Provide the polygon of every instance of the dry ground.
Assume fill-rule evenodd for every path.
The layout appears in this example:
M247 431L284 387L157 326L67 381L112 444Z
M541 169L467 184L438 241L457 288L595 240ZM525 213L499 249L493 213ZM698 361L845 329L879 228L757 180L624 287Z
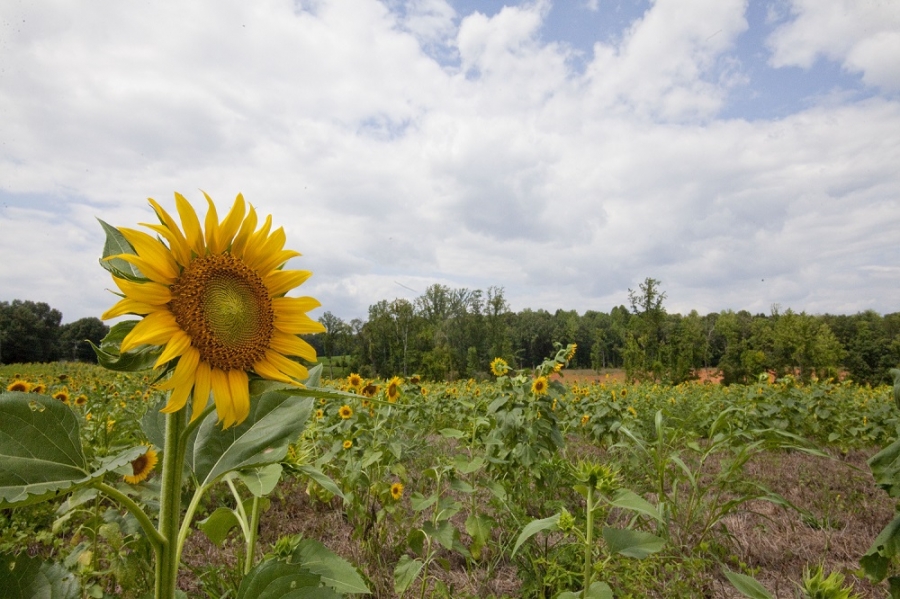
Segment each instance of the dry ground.
M797 585L804 567L824 563L827 571L840 571L854 584L856 592L866 598L885 597L885 587L874 588L856 576L859 557L865 553L875 536L893 516L893 502L875 486L865 462L871 452L856 451L829 459L798 453L767 454L749 465L747 473L812 515L804 520L794 511L760 502L747 506L752 510L728 517L725 522L730 537L720 537L721 547L729 553L724 559L734 564L740 561L757 571L756 578L780 599L797 597ZM274 494L272 508L262 517L260 546L264 552L281 536L299 533L319 540L358 566L365 573L376 598L392 598L392 563L376 564L353 534L337 500L325 505L311 499L302 484L287 482ZM487 578L482 570L467 571L463 560L455 560L451 572L439 574L462 597L520 597L520 582L513 564L504 562ZM188 541L184 557L188 564L234 564L236 543L220 549L213 546L199 533L194 533ZM727 598L742 596L726 583L718 567L709 567L699 574L694 597ZM192 597L200 596L195 575L186 572L180 584ZM652 596L665 597L665 582L660 580L660 588Z

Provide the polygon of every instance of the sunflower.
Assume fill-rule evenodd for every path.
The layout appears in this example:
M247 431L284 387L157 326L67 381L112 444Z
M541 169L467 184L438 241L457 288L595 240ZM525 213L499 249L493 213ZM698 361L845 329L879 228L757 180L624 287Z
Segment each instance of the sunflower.
M62 389L53 394L53 398L67 405L70 403L70 395L68 390L65 386Z
M369 398L373 397L377 394L378 390L378 386L373 384L369 383L362 388L361 393L364 396Z
M351 373L348 377L347 383L349 388L357 391L361 389L363 385L363 379L359 374L355 373Z
M342 419L348 419L353 416L353 411L350 406L345 404L339 410L339 414Z
M402 483L396 482L391 485L390 490L391 495L394 500L397 501L401 499L403 494L404 486Z
M343 449L347 450L351 448L353 445L353 441L349 439L345 440L342 442Z
M87 396L83 394L80 394L75 398L74 403L77 406L82 406L86 404L88 400Z
M16 379L7 386L7 392L29 392L31 388L31 384L28 382L20 379Z
M497 357L490 363L490 370L493 375L498 377L502 376L508 372L510 368L507 362L503 358Z
M591 417L587 414L586 414L582 416L581 421L581 425L583 426L587 424L590 418Z
M421 381L421 376L417 374L410 375L409 382L414 385L418 385Z
M30 392L33 393L39 394L43 394L46 392L46 388L45 384L41 383L37 383L31 387Z
M569 346L566 357L566 361L571 361L574 357L576 353L577 348L577 344L573 343Z
M546 376L541 376L534 379L531 389L535 395L543 395L547 393L548 383Z
M124 476L125 483L134 485L139 483L146 479L157 463L158 461L157 453L152 447L148 447L146 452L134 460L131 464L133 474Z
M140 271L142 279L126 279L114 268L113 279L123 298L103 315L104 320L128 314L144 316L123 339L119 351L125 353L143 345L164 347L154 367L174 366L172 376L160 386L172 392L162 412L171 413L182 409L191 395L194 419L205 409L211 391L218 416L226 428L243 421L249 413L249 372L264 378L296 385L308 376L308 370L288 355L315 362L316 351L297 335L324 332L324 327L305 313L321 305L310 297L285 297L285 293L304 282L312 273L300 270L281 270L286 262L300 253L284 249L285 235L282 227L272 231L271 215L257 230L258 218L252 205L248 209L241 194L221 222L210 196L204 229L194 209L182 195L174 194L181 227L155 200L149 200L161 224L145 224L157 237L129 228L117 229L135 252L106 256L107 260L125 261Z
M324 411L321 409L317 409L315 413L315 415L316 419L320 419L324 417Z
M389 382L386 388L386 392L388 399L389 403L395 403L399 397L401 392L400 390L400 386L403 380L395 375Z

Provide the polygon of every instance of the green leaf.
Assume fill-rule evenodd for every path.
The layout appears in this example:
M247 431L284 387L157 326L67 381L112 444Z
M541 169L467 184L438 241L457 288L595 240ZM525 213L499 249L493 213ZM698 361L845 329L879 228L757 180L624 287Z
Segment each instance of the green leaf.
M3 591L3 599L77 599L82 595L79 583L75 576L58 564L45 562L37 558L31 558L25 552L17 556L0 554L0 587Z
M734 587L745 596L754 599L774 599L774 596L769 593L761 584L752 577L731 571L723 567L723 572Z
M235 527L240 527L240 521L238 516L234 510L224 507L219 507L207 518L197 523L201 531L216 545L221 546L230 531Z
M658 521L662 521L658 508L632 491L625 489L619 489L609 502L612 506L630 510L646 515Z
M445 428L438 431L441 435L448 438L459 439L466 437L466 433L460 430L451 428Z
M0 508L39 502L76 489L102 477L107 473L124 466L147 450L143 447L129 448L118 454L105 458L93 472L89 471L80 442L78 421L71 409L57 400L41 395L14 392L0 394Z
M100 262L101 266L115 276L135 281L142 281L146 279L135 266L128 262L119 258L105 259L111 256L126 254L137 255L135 250L118 229L99 219L98 220L106 234L102 258Z
M465 524L465 531L469 534L473 541L469 549L474 559L479 559L482 549L490 538L491 528L494 523L493 519L483 514L478 514L472 511L467 518Z
M310 477L330 493L343 499L346 499L343 493L334 481L318 468L310 465L302 465L297 467L298 470Z
M250 412L247 419L239 425L224 430L218 426L216 412L210 413L198 427L192 450L189 449L189 461L194 474L203 486L210 485L228 472L281 461L287 453L289 443L299 435L306 425L312 410L312 398L298 398L293 391L280 390L267 392L258 397L250 397Z
M394 571L394 583L395 593L401 597L411 584L415 581L423 567L424 563L417 559L411 558L405 554L400 558Z
M283 469L280 463L273 463L265 466L237 472L237 476L247 487L255 497L262 497L272 492L280 479Z
M370 592L363 579L354 566L344 559L334 553L319 541L312 539L303 539L294 550L289 562L298 564L321 577L322 582L339 593L369 594Z
M96 355L101 366L114 371L127 372L152 369L164 348L156 345L141 345L135 349L122 354L119 349L124 338L140 321L136 320L127 320L114 325L98 347L89 341Z
M242 581L235 599L338 599L342 596L329 588L320 586L321 579L318 575L299 565L276 559L270 559L260 563L247 574Z
M458 532L449 520L445 520L440 522L438 526L434 526L431 522L425 522L422 527L423 532L428 536L435 539L446 549L452 549L455 538Z
M549 531L558 530L559 513L547 518L532 521L524 527L516 542L511 555L515 555L519 547L526 541L539 532L544 531Z
M876 582L883 580L887 575L888 567L892 559L900 553L900 516L893 519L878 535L864 556L860 559L860 563L864 569L867 577Z
M869 465L876 483L892 497L896 497L900 496L900 438L877 453L868 460Z
M893 387L892 392L895 404L900 410L900 369L893 368L889 371L893 378Z
M307 388L315 388L319 387L322 373L323 371L323 364L317 364L317 365L309 369L307 379L303 382Z
M602 533L610 553L618 553L632 558L642 559L663 549L666 541L650 533L635 530L604 527Z

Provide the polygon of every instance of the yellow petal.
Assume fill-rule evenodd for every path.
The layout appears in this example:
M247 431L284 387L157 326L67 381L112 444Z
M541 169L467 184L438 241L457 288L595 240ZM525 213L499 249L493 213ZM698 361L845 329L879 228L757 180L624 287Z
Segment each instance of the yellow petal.
M192 412L191 421L199 417L205 408L209 400L209 396L211 385L211 368L207 362L201 361L198 365L195 376L195 381L192 395L193 399L192 404Z
M253 233L257 223L257 215L255 210L251 204L248 213L239 230L232 245L231 253L237 257L243 258L245 248Z
M152 282L138 283L115 277L112 277L115 283L127 298L150 305L159 306L167 304L172 298L170 288L167 286Z
M153 312L141 320L123 340L120 346L120 352L124 353L135 347L145 344L150 345L162 345L168 342L173 335L181 330L174 317L168 310Z
M248 265L253 263L259 259L261 250L264 240L268 238L272 223L272 216L268 215L262 227L257 231L251 234L243 250L243 259Z
M273 364L264 358L253 364L253 371L260 376L266 379L282 382L289 384L297 385L298 383L283 373Z
M244 217L245 207L245 203L242 194L238 194L234 204L228 214L222 222L219 228L219 242L221 245L221 251L227 249L232 243L233 239L237 233Z
M227 374L222 370L218 368L211 368L210 375L210 382L219 422L224 422L226 427L230 425L234 420L234 411L232 403Z
M138 256L152 264L155 269L168 277L175 278L178 274L178 268L173 255L169 249L157 239L141 231L120 227L119 230L123 236L134 248Z
M129 298L123 298L108 310L101 315L101 319L105 320L128 314L139 315L146 315L159 309L159 307L136 301Z
M109 256L105 260L116 259L121 259L137 267L141 274L152 281L166 285L170 285L175 282L176 276L159 269L155 264L139 256L132 254L119 254L121 255Z
M273 308L276 314L284 316L299 315L303 314L321 306L320 302L314 298L306 296L300 297L280 297L272 299Z
M154 225L152 228L164 236L169 242L170 248L175 256L177 262L185 267L190 261L191 255L190 247L185 237L174 218L170 215L153 199L149 198L149 202L154 209L163 226L158 228Z
M173 413L183 408L192 389L194 383L196 371L199 363L199 351L193 348L189 348L181 357L167 386L173 389L165 407L160 411L166 413Z
M291 289L297 287L307 280L312 275L311 271L301 270L274 270L264 277L264 281L270 296L275 297L282 295Z
M311 345L299 337L295 335L286 334L276 329L273 333L269 345L272 349L281 354L287 356L297 356L312 362L316 362L316 351Z
M286 375L298 380L305 380L308 376L308 370L302 365L274 351L268 350L265 353L265 361L270 364L278 370Z
M248 376L246 372L242 370L235 369L228 371L228 380L234 412L234 424L239 424L247 418L250 409Z
M279 317L277 313L273 323L276 329L285 333L294 334L310 334L326 332L325 326L305 315L286 317Z
M216 208L214 203L206 192L202 192L208 203L207 214L205 220L205 232L207 249L213 254L217 254L221 253L223 248L221 246L218 233L219 229L219 222Z
M191 205L181 194L175 192L176 207L182 222L182 227L188 244L195 254L202 256L206 254L206 249L203 238L203 233L196 213Z
M178 331L173 335L166 345L164 350L155 363L154 368L157 368L169 361L184 354L191 345L191 339L187 334L182 331Z

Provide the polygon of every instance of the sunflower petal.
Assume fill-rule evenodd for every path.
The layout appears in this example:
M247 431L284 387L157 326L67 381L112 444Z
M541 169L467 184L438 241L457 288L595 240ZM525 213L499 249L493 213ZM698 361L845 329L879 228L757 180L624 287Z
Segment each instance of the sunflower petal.
M169 249L157 239L141 231L120 227L119 230L123 236L134 248L138 256L152 264L156 270L173 279L178 276L178 269L174 257Z
M228 214L222 222L219 228L219 237L220 251L223 251L230 246L244 218L245 206L245 202L242 194L238 194L234 204Z
M274 270L264 277L264 282L269 292L270 296L275 297L280 296L292 289L299 286L307 280L311 275L311 271L301 270Z
M166 304L171 301L172 297L170 287L152 282L138 283L115 277L113 277L114 282L127 298L140 302L156 306L161 306Z
M135 266L144 276L152 281L166 285L170 285L175 282L176 276L170 275L159 269L151 262L139 256L132 254L120 254L105 258L106 260L117 259L121 259Z
M209 395L211 387L211 368L207 362L201 361L198 365L195 376L195 381L192 396L192 412L191 421L199 417L205 408L209 400Z
M248 376L246 372L242 370L233 369L228 372L228 382L231 393L232 403L234 411L234 417L233 424L239 424L247 418L250 409ZM228 424L226 428L232 425Z
M157 368L169 361L184 354L191 345L191 338L180 330L171 337L164 350L155 363L154 368Z
M276 329L273 333L270 343L270 348L285 356L297 356L312 362L316 361L316 350L308 343L299 337L295 335L286 334Z
M206 244L208 250L213 254L219 254L222 250L219 240L219 224L217 211L215 205L209 195L204 190L203 194L208 202L208 208L204 224Z
M205 255L206 248L204 243L203 234L197 215L194 209L186 199L180 193L175 193L176 207L181 219L187 243L193 252L199 256Z
M218 417L218 421L223 423L226 428L235 421L234 414L234 410L227 376L226 372L218 368L211 368L210 375L210 383Z
M171 312L166 310L153 312L142 319L122 341L119 351L123 353L141 345L162 345L168 342L175 333L182 331Z
M193 348L189 348L181 357L167 386L173 389L166 406L160 411L164 413L173 413L183 408L193 387L200 356L198 351Z
M248 213L239 230L235 238L231 248L231 253L237 257L244 258L244 251L252 235L257 223L257 215L255 210L251 204Z
M189 263L191 255L191 249L185 237L174 218L170 215L152 198L148 198L149 202L156 213L163 226L158 228L155 226L150 227L164 236L169 242L170 248L175 256L177 262L183 266L185 266Z
M101 315L101 320L106 320L127 314L140 315L146 315L159 309L159 307L147 304L143 302L136 301L127 297L122 299L112 307Z

